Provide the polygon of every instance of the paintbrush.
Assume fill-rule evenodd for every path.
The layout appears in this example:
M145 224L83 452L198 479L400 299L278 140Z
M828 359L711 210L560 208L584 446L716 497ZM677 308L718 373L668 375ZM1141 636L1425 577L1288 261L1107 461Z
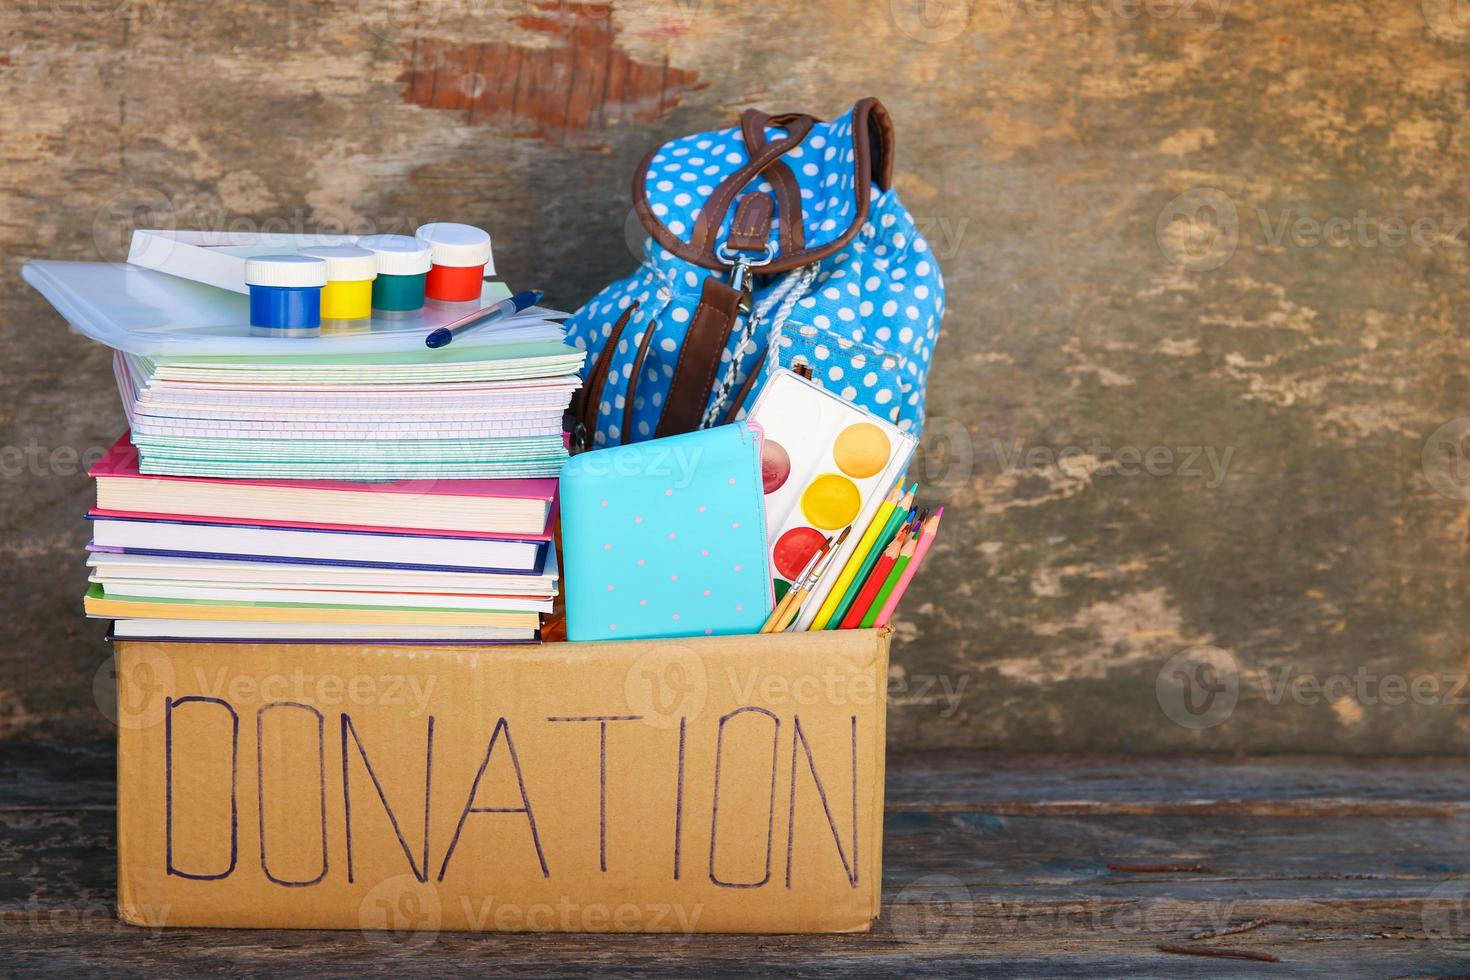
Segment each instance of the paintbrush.
M794 577L791 586L760 629L761 633L774 632L776 624L781 621L791 604L800 584L829 550L834 539L830 535L825 537L823 542L806 563L798 575Z
M815 585L825 576L851 529L850 524L842 530L831 546L819 565L812 569L799 584L787 597L790 601L787 611L771 632L785 632L800 615L802 606Z

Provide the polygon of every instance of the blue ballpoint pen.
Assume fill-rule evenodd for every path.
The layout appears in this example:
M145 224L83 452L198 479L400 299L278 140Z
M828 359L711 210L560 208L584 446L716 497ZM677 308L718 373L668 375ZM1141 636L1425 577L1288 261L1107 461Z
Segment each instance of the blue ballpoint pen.
M455 337L476 328L522 311L538 303L544 295L540 290L526 290L433 331L425 338L425 345L430 348L438 348L448 345Z

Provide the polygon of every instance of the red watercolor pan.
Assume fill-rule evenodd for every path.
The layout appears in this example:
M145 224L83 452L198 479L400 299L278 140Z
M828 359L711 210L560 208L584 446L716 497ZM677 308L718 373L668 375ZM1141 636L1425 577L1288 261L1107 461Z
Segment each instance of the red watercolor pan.
M772 552L772 560L778 574L786 579L794 581L827 538L823 533L811 527L800 526L787 530L777 541Z

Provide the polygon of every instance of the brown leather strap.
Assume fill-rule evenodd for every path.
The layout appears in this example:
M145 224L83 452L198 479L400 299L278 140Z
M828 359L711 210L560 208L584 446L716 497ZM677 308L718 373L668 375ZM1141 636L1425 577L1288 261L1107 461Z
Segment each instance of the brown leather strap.
M589 439L593 438L601 397L607 381L615 349L626 326L634 312L638 309L639 303L634 300L615 323L582 389L577 413Z
M707 269L721 271L729 268L729 262L715 256L713 240L735 195L756 175L809 135L813 117L792 114L769 118L772 123L786 127L788 138L768 144L745 166L722 182L704 205L696 225L696 235L687 241L670 231L653 211L645 189L649 170L662 147L652 146L635 170L632 183L633 208L644 226L657 243L679 258ZM857 235L867 218L873 185L883 190L891 186L893 163L893 127L885 108L874 98L861 99L853 107L853 200L856 206L849 226L836 237L818 246L804 246L792 250L783 238L782 252L760 268L762 274L780 273L815 262L841 250ZM788 206L781 205L779 177L772 187L777 191L779 215L784 235L789 223L786 215L800 210L800 196Z
M636 392L645 360L646 354L653 336L657 329L657 323L648 323L637 348L626 392L622 428L620 434L620 442L625 444L630 440L633 421Z
M787 130L787 136L783 139L767 143L742 166L719 183L711 194L702 208L689 242L690 247L705 257L714 259L717 265L726 265L714 256L715 239L735 195L759 174L786 152L803 142L809 134L814 122L813 117L802 115L793 118ZM634 190L641 194L642 188L639 184Z
M777 198L780 221L780 245L782 253L795 253L805 247L803 213L799 186L791 169L783 160L777 159L763 173L771 184ZM753 157L768 143L764 130L769 126L785 128L797 114L773 116L755 109L749 109L741 115L742 132L749 156Z
M761 193L750 193L745 196L737 207L731 230L726 240L727 247L733 251L748 251L763 253L767 247L773 214L771 198Z
M682 345L655 435L659 437L687 432L698 428L712 389L723 351L739 314L740 293L713 276L705 278L702 294Z

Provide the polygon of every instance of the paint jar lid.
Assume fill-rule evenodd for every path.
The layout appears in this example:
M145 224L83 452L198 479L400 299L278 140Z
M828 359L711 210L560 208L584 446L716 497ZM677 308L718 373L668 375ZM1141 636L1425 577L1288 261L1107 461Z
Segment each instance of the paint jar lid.
M431 249L427 243L417 238L404 235L383 234L358 238L358 247L374 252L377 258L377 272L381 275L420 275L428 272L432 264Z
M245 264L245 281L247 285L291 288L324 287L327 281L327 263L319 258L301 255L267 255L248 258Z
M417 229L416 236L430 245L434 264L458 268L479 266L489 263L491 256L491 240L489 234L483 230L469 225L449 222L439 222L422 225Z
M365 248L351 246L314 246L301 249L299 255L323 259L327 266L327 276L329 281L361 281L374 279L378 271L377 255Z

